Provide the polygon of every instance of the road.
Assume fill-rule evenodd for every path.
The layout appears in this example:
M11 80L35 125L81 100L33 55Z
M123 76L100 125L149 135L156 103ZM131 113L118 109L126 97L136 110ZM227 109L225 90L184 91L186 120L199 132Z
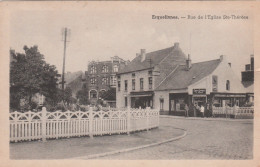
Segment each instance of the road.
M122 159L135 160L144 159L151 160L164 159L168 160L177 159L253 159L253 120L227 120L229 121L221 120L208 120L208 118L201 119L169 118L160 118L160 126L168 126L182 128L187 130L187 136L179 140L163 144L156 146L129 152L116 154L103 157L99 157L98 159L113 159L124 160Z

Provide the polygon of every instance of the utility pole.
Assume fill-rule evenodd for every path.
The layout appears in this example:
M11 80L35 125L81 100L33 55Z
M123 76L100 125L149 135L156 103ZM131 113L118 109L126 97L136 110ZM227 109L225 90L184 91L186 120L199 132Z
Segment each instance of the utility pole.
M68 41L67 40L67 36L69 32L69 29L65 28L62 30L62 35L64 43L64 48L63 63L62 78L62 90L64 93L64 86L65 80L64 82L65 69L65 65L66 51L66 45Z

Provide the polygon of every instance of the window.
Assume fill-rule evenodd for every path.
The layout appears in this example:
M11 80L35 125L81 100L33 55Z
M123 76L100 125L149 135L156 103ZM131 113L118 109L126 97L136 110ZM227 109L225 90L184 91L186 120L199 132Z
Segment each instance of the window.
M116 76L111 76L110 79L110 85L112 86L116 86Z
M118 65L114 65L113 68L113 72L118 72Z
M135 90L135 79L132 79L132 90Z
M125 97L125 106L126 108L128 104L127 103L127 97Z
M135 73L132 73L132 77L134 78L135 77Z
M90 79L91 85L95 85L96 83L96 78L92 78Z
M230 90L230 81L228 79L226 82L226 90Z
M125 81L125 91L129 90L128 89L128 83L126 79Z
M149 82L149 89L152 89L152 77L150 77L148 78Z
M148 75L152 75L152 71L150 71L152 70L148 71Z
M121 87L121 83L122 82L118 81L118 91L120 91Z
M164 100L163 98L160 98L160 110L163 110Z
M97 73L96 72L96 66L95 65L91 65L90 69L90 73L93 74Z
M143 90L143 78L140 78L140 89Z
M108 83L108 79L109 78L105 77L103 78L102 79L102 85L107 85Z
M108 66L107 65L103 65L102 68L102 73L107 73L108 71Z

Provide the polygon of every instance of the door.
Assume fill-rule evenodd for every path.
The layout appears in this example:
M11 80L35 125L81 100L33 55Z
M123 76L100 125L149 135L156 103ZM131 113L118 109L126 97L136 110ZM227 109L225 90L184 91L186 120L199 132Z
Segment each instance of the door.
M170 100L170 111L172 114L175 110L175 101L174 100Z

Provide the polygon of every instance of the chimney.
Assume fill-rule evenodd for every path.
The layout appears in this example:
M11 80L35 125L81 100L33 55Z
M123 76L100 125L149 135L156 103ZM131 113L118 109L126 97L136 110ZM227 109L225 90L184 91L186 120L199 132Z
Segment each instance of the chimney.
M230 62L228 63L231 68L231 63Z
M226 60L226 56L225 55L221 55L220 58L220 60L221 62Z
M141 49L141 54L140 52L141 56L141 62L143 62L145 60L146 56L146 50L145 49Z
M251 69L253 72L254 70L254 55L252 54L250 59Z
M174 48L179 48L179 43L177 42L174 43Z
M190 54L188 54L188 59L186 61L186 69L189 70L191 68L192 64L191 63Z

